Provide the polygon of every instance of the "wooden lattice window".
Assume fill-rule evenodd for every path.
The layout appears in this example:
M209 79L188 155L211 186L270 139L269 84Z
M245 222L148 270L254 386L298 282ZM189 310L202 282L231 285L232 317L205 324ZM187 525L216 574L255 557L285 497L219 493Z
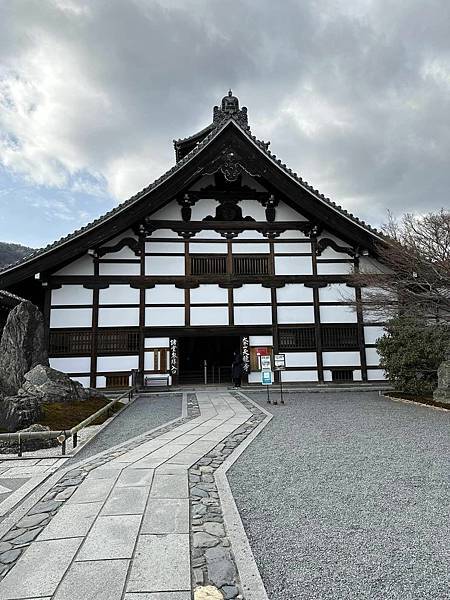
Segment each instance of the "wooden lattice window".
M104 330L100 329L98 332L97 351L99 353L112 353L116 354L132 352L139 352L140 335L138 330L130 330L112 329Z
M349 350L359 349L358 330L357 324L338 324L334 325L322 325L321 327L322 349L327 351L334 350L340 350L344 349Z
M109 375L111 376L106 376L106 387L109 388L119 388L128 387L129 385L129 375Z
M269 257L266 255L233 255L233 273L240 275L265 275L269 274Z
M227 257L223 255L191 255L191 271L192 275L226 274L227 270Z
M309 327L287 328L280 328L279 333L279 347L281 351L314 350L316 346L315 333L314 325Z
M346 382L353 381L353 370L351 369L332 369L331 374L332 372L332 381L335 382Z
M92 330L85 330L75 329L73 330L51 331L49 338L49 354L52 356L66 356L89 355L91 351L92 337Z

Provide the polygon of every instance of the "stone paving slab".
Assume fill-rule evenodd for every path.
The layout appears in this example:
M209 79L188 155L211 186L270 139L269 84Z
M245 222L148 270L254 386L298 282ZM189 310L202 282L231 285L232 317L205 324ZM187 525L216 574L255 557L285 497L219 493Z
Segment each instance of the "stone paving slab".
M30 545L19 562L6 576L0 584L0 600L15 600L43 596L53 595L65 572L71 563L82 541L82 538L65 539L37 542Z
M150 486L152 483L154 475L154 469L148 469L147 470L141 469L136 469L129 467L122 471L116 483L116 488L132 486L134 487L141 486Z
M92 561L104 559L108 559L131 558L132 556L142 517L141 515L121 515L119 516L99 516L92 527L85 540L76 559L78 561Z
M124 487L114 488L101 511L101 515L130 515L143 514L150 490L150 486Z
M126 593L123 600L191 600L191 592L157 592L155 593ZM45 599L38 599L41 600L47 600Z
M129 564L129 560L99 560L94 562L76 562L71 565L53 600L86 600L90 599L101 600L121 600L124 586Z
M151 498L148 503L141 529L141 534L189 533L189 501L187 498L179 499L163 499Z
M180 473L171 475L169 474L160 474L157 472L154 477L154 479L150 494L150 498L188 498L188 480L187 473Z
M136 592L183 591L191 590L190 571L189 540L189 534L169 534L164 536L156 535L143 535L139 536L135 554L127 587L128 592Z
M63 506L37 538L37 541L62 538L83 537L87 535L89 530L100 511L103 503L101 502L96 502L92 503L70 504Z
M90 480L86 479L68 501L68 503L84 503L105 501L111 491L114 484L115 479L106 479Z

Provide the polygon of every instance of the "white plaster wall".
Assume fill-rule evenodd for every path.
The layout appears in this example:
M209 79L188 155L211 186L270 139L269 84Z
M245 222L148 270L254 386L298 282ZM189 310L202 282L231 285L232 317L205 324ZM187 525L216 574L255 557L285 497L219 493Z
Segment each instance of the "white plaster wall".
M139 304L140 298L140 291L127 285L113 285L108 288L99 290L99 304Z
M191 325L195 326L199 325L228 325L228 307L216 306L218 307L192 307L190 313Z
M314 323L314 306L278 306L277 310L278 324L291 324L310 323Z
M185 316L184 307L171 307L169 308L151 307L145 309L145 322L146 326L185 326Z
M380 356L377 351L376 348L366 348L366 357L367 365L370 366L379 366L380 360Z
M271 310L271 306L254 306L242 307L234 307L234 320L236 325L266 324L272 324Z
M151 218L157 220L176 220L181 221L181 208L176 201L172 201L171 203L152 214Z
M308 275L312 274L312 261L311 257L305 256L275 256L275 275Z
M179 235L175 232L171 230L167 229L160 229L156 230L151 234L150 239L155 238L167 238L180 240L180 239Z
M154 370L155 367L154 354L153 352L145 352L144 357L144 369L147 370Z
M192 240L189 244L189 254L227 254L227 244L218 242L206 243L197 243Z
M354 370L353 373L353 377L354 381L362 381L362 374L361 370Z
M281 378L283 382L296 382L309 381L313 382L318 381L318 375L317 371L313 370L306 371L281 371Z
M268 243L246 243L232 242L232 254L265 254L270 252L270 247Z
M392 273L391 269L382 264L374 258L367 256L362 256L359 261L360 267L360 271L364 273Z
M123 239L125 238L129 238L138 239L136 235L132 230L133 229L129 229L114 237L108 240L104 244L104 246L113 246L115 245Z
M367 372L369 381L378 380L386 380L386 378L385 371L381 369L369 369Z
M205 217L210 215L214 217L215 216L216 208L219 204L216 200L212 199L199 199L196 203L192 208L192 212L191 221L202 221Z
M319 275L332 274L348 274L353 273L353 263L325 263L317 261L317 272Z
M213 230L201 230L195 234L195 238L192 238L192 240L206 239L211 240L219 240L223 242L224 240L223 236L222 236L217 232Z
M268 240L262 234L254 230L247 230L240 232L236 238L233 239L235 240L251 239L264 240Z
M89 254L75 260L56 272L53 273L56 275L94 275L94 269L92 257Z
M110 307L107 308L103 307L99 307L98 324L99 327L109 327L132 326L139 326L139 307L134 308Z
M325 230L318 238L319 241L323 239L330 239L336 243L337 245L344 246L348 246L349 244L343 240L337 237L333 234Z
M234 297L234 303L249 303L253 302L262 303L271 303L271 293L269 288L265 288L258 284L243 284L243 286L239 288L235 288L233 291Z
M321 323L357 323L357 314L353 306L348 306L344 305L334 306L320 305L320 315Z
M84 288L82 285L64 285L59 289L55 289L51 290L51 303L53 306L58 305L92 305L93 299L93 290Z
M347 366L360 366L360 353L357 351L345 351L343 352L323 352L322 354L324 367Z
M248 216L252 217L257 221L266 221L265 210L263 206L256 200L243 200L238 203L242 210L242 214L244 218Z
M349 287L342 283L333 283L323 288L319 288L319 298L320 302L353 302L356 300L355 289Z
M75 377L71 377L72 380L78 382L85 387L90 387L90 377L76 376Z
M155 256L145 257L145 271L147 275L185 275L185 261L184 256L165 256L159 257Z
M309 240L303 231L291 229L281 233L277 240L290 239L304 239L304 240L308 239L309 242ZM298 220L302 221L304 220L301 216Z
M50 358L49 360L51 368L61 371L64 373L90 373L91 359L90 357L65 357L63 358Z
M180 238L176 238L178 239L170 242L145 242L145 253L154 253L175 254L179 253L184 254L184 242L180 241Z
M275 254L285 253L289 254L290 253L305 253L310 254L312 253L311 244L308 242L299 242L293 243L281 242L276 240L274 246L274 250Z
M99 275L140 275L140 265L139 261L132 263L99 263Z
M159 348L169 348L169 338L167 337L159 337L157 338L145 338L144 342L144 346L146 349Z
M329 247L322 251L319 258L322 259L341 259L348 260L350 257L350 255L346 253L342 252L338 252L333 249ZM350 247L349 245L344 243L344 247Z
M126 372L138 368L139 358L138 356L108 356L102 357L98 356L97 359L97 372L119 372L124 371Z
M260 347L269 346L269 347L273 346L273 336L269 335L263 336L251 335L253 336L249 336L249 343L251 347Z
M304 221L307 219L297 211L290 207L286 204L281 201L276 210L276 221Z
M313 302L313 292L312 288L305 287L303 284L286 284L285 286L276 290L277 302Z
M384 328L379 326L364 326L364 338L366 344L375 344L379 338L383 336L385 332Z
M136 259L137 257L135 253L127 246L126 246L121 249L121 250L114 252L109 252L105 254L102 258L109 259Z
M209 303L228 304L228 290L221 288L217 285L211 284L203 284L198 287L190 290L190 298L191 304L205 303Z
M182 289L176 288L175 285L156 284L154 288L149 288L145 290L145 300L147 304L184 304L185 291Z
M317 356L315 352L291 352L285 353L286 367L317 367Z
M50 328L61 328L92 327L92 308L75 308L69 309L51 309L50 316Z

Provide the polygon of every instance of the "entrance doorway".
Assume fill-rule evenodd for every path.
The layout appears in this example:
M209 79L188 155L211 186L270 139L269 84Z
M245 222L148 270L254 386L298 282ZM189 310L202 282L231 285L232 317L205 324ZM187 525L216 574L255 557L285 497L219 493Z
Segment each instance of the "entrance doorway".
M179 337L179 379L180 383L205 383L205 375L204 362L206 359L206 367L207 383L215 384L231 382L231 366L234 352L240 352L240 336L221 336L209 335L211 336L187 337Z

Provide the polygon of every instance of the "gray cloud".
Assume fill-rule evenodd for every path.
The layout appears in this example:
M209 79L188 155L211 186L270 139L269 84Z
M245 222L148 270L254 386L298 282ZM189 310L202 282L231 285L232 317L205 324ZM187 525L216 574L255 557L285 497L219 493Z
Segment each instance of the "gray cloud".
M65 188L85 173L106 184L110 194L120 200L145 186L173 163L172 138L185 137L211 121L211 110L230 85L248 108L253 133L272 142L272 150L308 181L341 204L376 225L384 220L387 207L398 213L408 210L423 211L448 205L450 136L447 120L450 106L450 42L448 36L450 6L446 0L431 0L425 5L417 0L363 0L338 3L334 0L269 2L265 0L244 0L239 3L213 0L19 0L3 4L0 29L0 52L3 57L0 84L1 117L0 160L5 167L41 185Z

